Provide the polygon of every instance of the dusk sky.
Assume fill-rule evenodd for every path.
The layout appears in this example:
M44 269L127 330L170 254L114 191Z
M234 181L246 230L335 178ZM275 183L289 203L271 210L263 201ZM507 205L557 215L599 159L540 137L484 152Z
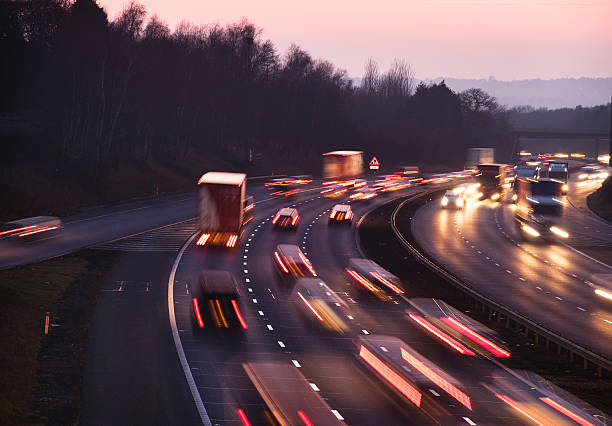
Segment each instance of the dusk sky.
M612 77L612 0L363 0L250 0L199 1L191 0L141 0L151 15L156 14L173 28L184 19L195 24L232 23L246 18L264 30L263 37L271 39L281 54L292 43L296 43L316 58L328 59L340 68L346 69L351 77L360 77L368 57L377 60L384 71L396 56L413 65L417 78L423 79L444 76L462 78L486 78L492 75L501 81L530 78L591 77ZM127 0L98 0L113 20L126 4Z

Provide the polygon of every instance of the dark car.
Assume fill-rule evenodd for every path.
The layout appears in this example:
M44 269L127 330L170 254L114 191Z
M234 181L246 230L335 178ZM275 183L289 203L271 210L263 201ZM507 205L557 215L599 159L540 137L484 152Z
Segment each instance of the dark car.
M248 328L244 318L239 308L239 294L237 282L234 277L230 272L221 270L202 270L195 278L192 287L192 316L194 329L198 330L203 329L220 329L243 330Z

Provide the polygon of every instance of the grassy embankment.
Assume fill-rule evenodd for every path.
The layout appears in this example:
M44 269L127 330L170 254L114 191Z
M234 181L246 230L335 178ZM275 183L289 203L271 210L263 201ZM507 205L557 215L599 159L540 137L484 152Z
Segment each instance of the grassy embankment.
M3 397L0 401L0 417L2 424L74 424L78 419L78 404L80 383L81 353L87 330L89 315L112 255L83 252L31 265L0 271L0 363L0 382L3 386ZM44 335L45 312L50 312L51 324L48 337Z
M596 191L588 196L587 201L588 207L601 217L609 221L612 221L612 175L603 182L601 187Z

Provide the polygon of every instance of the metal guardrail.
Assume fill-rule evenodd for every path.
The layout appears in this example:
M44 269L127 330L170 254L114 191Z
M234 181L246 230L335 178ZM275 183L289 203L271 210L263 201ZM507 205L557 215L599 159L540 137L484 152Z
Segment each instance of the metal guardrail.
M593 352L563 337L522 315L515 312L506 306L480 294L468 285L424 255L404 237L397 227L396 220L398 213L405 205L422 197L431 195L441 189L418 193L409 197L398 205L394 210L391 217L391 229L400 243L418 260L439 276L465 293L478 302L503 315L507 318L511 318L514 322L523 326L527 330L531 330L536 337L536 341L542 337L567 350L572 360L575 354L583 359L586 370L588 360L597 366L598 375L602 376L602 369L612 373L612 361Z

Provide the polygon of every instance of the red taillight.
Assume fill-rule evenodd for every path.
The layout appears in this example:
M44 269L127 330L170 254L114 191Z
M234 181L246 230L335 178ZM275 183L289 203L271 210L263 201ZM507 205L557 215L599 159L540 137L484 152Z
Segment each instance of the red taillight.
M381 290L371 284L370 282L355 271L347 269L346 272L359 283L365 287L367 289L375 293L381 292L379 291Z
M410 353L403 348L401 348L401 354L403 359L405 360L430 380L467 408L472 411L470 397L449 382Z
M320 192L323 194L333 191L333 188L328 188L330 189L326 189Z
M254 208L254 204L250 204L248 205L244 208L245 213L246 212L249 211Z
M200 327L204 327L204 323L201 315L197 298L193 298L192 300L194 311L199 328Z
M535 423L539 425L544 425L544 423L528 411L523 408L515 401L506 395L500 394L495 394L496 397L501 400L514 409Z
M276 223L278 220L280 216L281 215L277 215L273 218L272 223L272 224L276 224Z
M469 339L476 343L485 349L489 352L498 357L510 357L511 353L503 349L496 345L492 342L457 321L451 317L441 317L440 320L450 327Z
M32 230L18 235L20 237L22 237L35 234L52 230L60 228L58 226L54 226L52 227L45 227L37 229Z
M253 216L250 217L244 221L242 225L244 226L245 225L249 223L253 218Z
M211 234L209 233L204 233L198 240L196 243L196 245L201 246L205 245L208 240L209 239Z
M323 319L319 313L316 310L302 294L298 290L297 294L298 296L304 303L309 309L316 317L319 321L323 321Z
M226 247L234 247L237 241L238 237L238 235L234 234L232 234L229 238L226 244Z
M364 346L362 344L360 348L359 356L388 382L417 406L420 407L421 400L422 396L420 392L412 386L403 378L378 358Z
M393 291L398 294L403 294L404 292L403 290L385 278L377 272L371 272L371 275L378 280L383 284L390 288Z
M27 226L19 228L11 229L6 231L0 232L0 236L6 234L15 233L30 229L37 227L34 225L30 225L32 226Z
M563 414L577 423L583 426L594 426L594 425L575 413L548 397L539 397L539 399L556 410Z
M242 315L240 311L237 303L236 300L231 300L231 303L233 307L237 317L243 329L248 329L248 327L245 321L244 320Z
M242 422L243 426L251 426L251 424L248 419L243 409L239 408L238 410L237 408L237 413L240 418L241 422Z
M291 223L292 227L293 226L297 223L299 219L299 215L298 215L294 217Z
M300 418L304 424L306 426L313 426L313 424L306 415L303 411L299 410L298 409L297 413Z
M327 182L322 182L322 185L329 185L339 183L336 181L325 181Z
M281 260L279 254L275 250L274 255L278 263L281 267L285 273L289 273L289 271L285 266Z
M409 314L409 317L418 324L429 332L437 337L452 348L464 355L475 355L475 353L457 341L428 322L420 316L412 314Z

